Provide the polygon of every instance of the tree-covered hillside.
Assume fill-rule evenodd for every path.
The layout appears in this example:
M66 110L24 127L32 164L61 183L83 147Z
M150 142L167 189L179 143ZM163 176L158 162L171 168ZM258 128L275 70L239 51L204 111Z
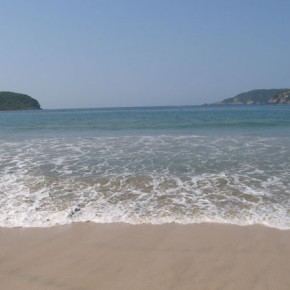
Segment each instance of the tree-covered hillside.
M247 92L242 93L235 96L231 98L226 99L221 102L221 104L266 104L285 103L289 103L290 101L290 89L256 89L258 90L254 90Z
M0 110L37 110L41 109L39 102L31 97L27 95L18 93L10 92L0 92Z

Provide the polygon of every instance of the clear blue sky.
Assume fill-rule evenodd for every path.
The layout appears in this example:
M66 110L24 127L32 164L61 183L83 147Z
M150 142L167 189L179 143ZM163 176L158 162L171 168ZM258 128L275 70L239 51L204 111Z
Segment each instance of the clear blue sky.
M192 105L219 100L256 88L279 88L290 87L290 0L284 0L190 0L30 0L0 0L0 91L12 91L26 93L39 100L43 108L65 108L88 107L169 105Z

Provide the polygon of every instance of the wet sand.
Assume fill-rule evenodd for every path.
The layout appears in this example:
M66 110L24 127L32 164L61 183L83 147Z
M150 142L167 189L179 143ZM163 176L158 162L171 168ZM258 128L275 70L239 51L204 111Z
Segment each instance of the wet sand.
M150 289L179 290L250 290L290 290L290 231L284 231L258 226L243 227L228 225L205 224L187 225L147 225L105 224L82 223L68 226L59 226L51 228L34 228L30 229L16 228L12 229L0 228L0 289L11 290L19 289L23 290L46 289L79 290L83 289L126 290Z

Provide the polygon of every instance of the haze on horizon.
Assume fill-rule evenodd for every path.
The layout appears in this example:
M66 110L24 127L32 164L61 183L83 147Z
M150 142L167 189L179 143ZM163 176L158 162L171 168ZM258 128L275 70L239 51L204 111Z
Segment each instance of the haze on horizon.
M290 52L289 48L290 2L285 0L269 1L248 0L240 1L222 0L218 1L172 0L81 0L29 0L0 0L0 31L1 35L0 56L0 91L13 91L27 94L39 100L42 108L76 108L99 107L174 105L195 105L217 101L251 89L268 88L283 88L290 87Z

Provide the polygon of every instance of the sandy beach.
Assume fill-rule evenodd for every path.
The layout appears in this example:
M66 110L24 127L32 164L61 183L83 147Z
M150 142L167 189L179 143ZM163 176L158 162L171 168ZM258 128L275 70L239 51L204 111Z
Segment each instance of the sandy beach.
M204 290L215 289L243 290L247 289L264 290L290 290L290 231L284 231L258 226L238 227L240 226L208 224L182 225L171 224L165 225L143 225L82 223L65 226L60 226L49 228L0 228L0 289L61 289L65 290L96 289L136 290L141 289L184 289Z

